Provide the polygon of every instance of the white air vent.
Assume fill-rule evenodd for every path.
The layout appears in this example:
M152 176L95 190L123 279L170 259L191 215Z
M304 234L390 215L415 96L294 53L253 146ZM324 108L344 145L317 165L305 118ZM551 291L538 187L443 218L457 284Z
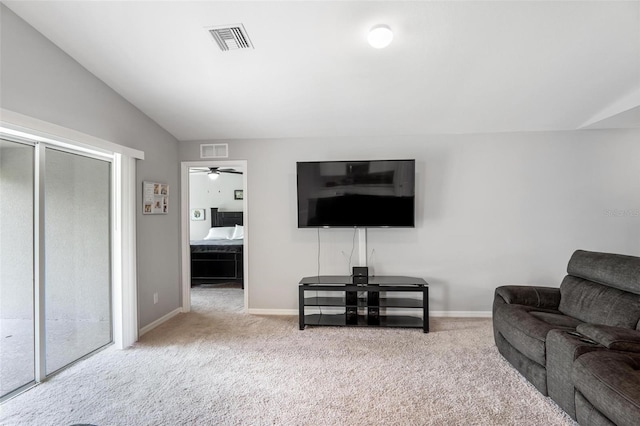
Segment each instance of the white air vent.
M200 144L200 157L204 159L215 158L228 158L229 154L228 153L228 144Z
M232 25L213 27L207 29L222 51L253 48L253 47L247 33L242 24L236 24Z

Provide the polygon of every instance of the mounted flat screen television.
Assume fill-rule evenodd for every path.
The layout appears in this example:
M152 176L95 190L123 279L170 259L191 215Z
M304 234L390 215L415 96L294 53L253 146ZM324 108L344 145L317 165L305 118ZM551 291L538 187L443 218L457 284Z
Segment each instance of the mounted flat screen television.
M373 160L371 161L341 161L297 162L297 190L298 228L319 227L415 227L415 160Z

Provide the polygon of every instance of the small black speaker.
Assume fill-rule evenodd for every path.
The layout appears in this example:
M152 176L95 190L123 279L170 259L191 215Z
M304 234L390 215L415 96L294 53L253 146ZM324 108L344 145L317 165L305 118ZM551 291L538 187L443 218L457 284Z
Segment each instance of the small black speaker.
M353 284L368 284L368 276L353 276L352 279Z
M358 301L357 300L357 292L355 291L347 291L345 292L346 300L346 305L351 306L357 306Z
M353 270L353 275L354 277L359 276L364 276L364 277L368 276L368 267L355 267L354 265Z

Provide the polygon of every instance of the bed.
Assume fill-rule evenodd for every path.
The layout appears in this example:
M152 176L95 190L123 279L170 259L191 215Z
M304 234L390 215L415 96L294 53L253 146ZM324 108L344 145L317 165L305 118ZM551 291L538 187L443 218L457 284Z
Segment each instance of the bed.
M211 208L211 229L204 240L190 240L191 270L191 286L206 284L217 284L233 282L241 284L243 289L243 212L218 212L216 208Z

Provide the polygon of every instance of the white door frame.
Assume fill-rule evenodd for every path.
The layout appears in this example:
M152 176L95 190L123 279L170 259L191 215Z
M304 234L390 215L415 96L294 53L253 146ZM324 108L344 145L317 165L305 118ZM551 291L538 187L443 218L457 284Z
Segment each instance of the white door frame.
M244 228L243 261L244 303L244 311L248 312L249 288L249 246L248 197L248 173L247 160L210 160L206 161L189 161L181 162L181 260L182 312L189 312L191 309L191 281L189 220L190 222L189 203L189 168L194 167L242 167L243 173L243 222Z

